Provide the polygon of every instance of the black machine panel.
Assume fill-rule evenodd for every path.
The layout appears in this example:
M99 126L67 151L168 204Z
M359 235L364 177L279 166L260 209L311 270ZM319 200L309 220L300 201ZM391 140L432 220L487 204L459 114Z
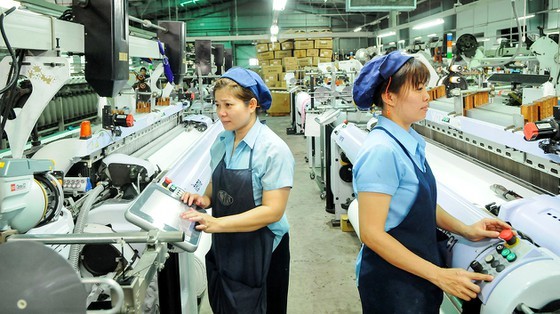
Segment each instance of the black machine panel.
M214 49L212 49L212 50L214 57L214 63L217 67L217 72L214 74L218 75L222 75L222 68L224 64L224 45L222 44L214 44Z
M80 1L74 0L72 9L75 16L75 21L84 25L85 33L85 56L86 60L85 71L85 77L87 81L101 97L114 97L128 81L129 47L128 22L128 9L126 0L89 0L84 4Z
M201 75L208 75L211 71L211 40L195 40L195 64L197 71Z
M226 49L224 49L224 70L227 71L231 68L233 67L233 56L231 47Z
M174 78L174 84L180 84L186 71L185 58L185 23L177 21L159 21L158 25L167 29L167 31L158 30L158 39L165 44L165 53L168 58Z

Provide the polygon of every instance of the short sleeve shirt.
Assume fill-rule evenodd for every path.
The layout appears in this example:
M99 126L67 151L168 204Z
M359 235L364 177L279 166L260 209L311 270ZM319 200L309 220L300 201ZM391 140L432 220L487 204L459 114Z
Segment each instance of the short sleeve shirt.
M261 123L259 118L233 152L235 135L233 131L224 131L218 135L210 150L212 172L223 158L227 169L249 169L251 150L253 151L252 159L252 175L253 195L256 206L261 206L263 191L273 190L286 187L292 187L294 174L295 161L289 148L284 141L267 126ZM285 233L289 232L289 225L285 213L280 220L267 226L275 235L273 248L275 249Z
M414 164L421 170L426 172L425 161L425 141L416 131L411 128L407 131L392 121L384 117L380 117L377 125L384 128L401 142L414 161L413 163L398 143L385 132L375 128L369 133L359 153L353 168L353 187L356 194L360 192L374 192L392 195L388 216L384 229L388 231L399 225L406 216L416 198L419 183L415 171Z

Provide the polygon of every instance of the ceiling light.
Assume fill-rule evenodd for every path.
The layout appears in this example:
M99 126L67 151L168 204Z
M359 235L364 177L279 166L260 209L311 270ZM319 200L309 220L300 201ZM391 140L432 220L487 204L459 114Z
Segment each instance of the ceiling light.
M398 43L405 43L405 40L399 40Z
M179 4L180 6L184 6L188 4L194 4L200 0L186 0L188 1L183 1L180 3Z
M360 32L362 29L362 27L358 27L353 30L355 32Z
M393 42L389 42L388 45L395 45L395 44L394 40Z
M416 30L428 28L433 26L440 25L444 23L444 20L440 18L435 20L434 20L424 23L414 26L413 29Z
M273 0L273 10L276 11L283 11L286 5L287 0Z
M437 37L438 35L434 33L432 34L428 34L427 37Z
M395 35L396 33L393 31L390 32L381 34L380 33L377 37L381 38Z
M278 35L279 31L279 28L277 24L272 24L270 28L270 31L271 35Z
M530 14L532 15L522 16L524 17L519 17L518 20L523 20L531 18L535 16L534 14Z
M422 39L422 36L420 36L416 37L413 39L418 40Z
M491 40L488 38L476 38L477 40L477 42L485 42Z

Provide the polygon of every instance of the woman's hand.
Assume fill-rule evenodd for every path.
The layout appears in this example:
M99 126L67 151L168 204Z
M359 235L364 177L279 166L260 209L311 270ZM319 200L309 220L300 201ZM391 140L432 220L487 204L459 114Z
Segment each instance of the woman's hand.
M481 280L490 281L494 278L490 275L467 271L461 268L439 268L435 278L432 282L445 292L464 300L468 301L477 297L477 295L480 291L480 287L472 282Z
M181 213L180 217L183 219L198 223L195 228L198 230L203 231L208 233L219 232L220 228L218 223L219 219L207 214L199 212L193 209L182 213Z
M473 224L466 227L462 235L466 238L471 241L479 241L485 238L497 238L502 230L507 229L511 229L510 225L498 219L484 218Z
M203 208L208 208L210 205L210 200L207 196L203 195L195 194L187 192L186 192L181 196L181 200L189 206L192 206L193 202L196 206Z

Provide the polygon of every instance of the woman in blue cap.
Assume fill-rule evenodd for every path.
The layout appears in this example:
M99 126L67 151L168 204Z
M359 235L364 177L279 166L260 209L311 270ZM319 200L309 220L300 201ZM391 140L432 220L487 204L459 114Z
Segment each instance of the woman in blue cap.
M468 227L436 205L436 182L425 157L425 140L411 128L412 124L425 119L428 108L429 96L426 89L429 73L427 68L421 61L397 51L372 60L364 66L354 84L353 95L356 105L362 109L368 109L375 105L382 107L382 113L375 128L369 133L353 167L354 189L358 196L360 237L363 243L356 265L358 287L364 313L438 313L444 291L465 300L474 299L481 288L472 282L478 280L492 280L492 276L459 269L444 268L442 253L438 250L437 227L456 233L472 241L477 241L487 237L497 237L500 231L511 226L497 219L484 219Z
M229 70L215 83L214 96L217 114L225 129L217 138L210 150L211 155L212 179L203 195L185 193L181 199L189 205L195 204L203 208L212 207L212 216L193 211L183 214L183 218L198 222L198 229L212 234L212 246L206 257L209 300L214 313L286 313L289 272L289 226L284 212L293 182L295 162L290 150L280 137L258 120L257 107L268 109L272 102L271 94L264 82L255 72L237 67Z

